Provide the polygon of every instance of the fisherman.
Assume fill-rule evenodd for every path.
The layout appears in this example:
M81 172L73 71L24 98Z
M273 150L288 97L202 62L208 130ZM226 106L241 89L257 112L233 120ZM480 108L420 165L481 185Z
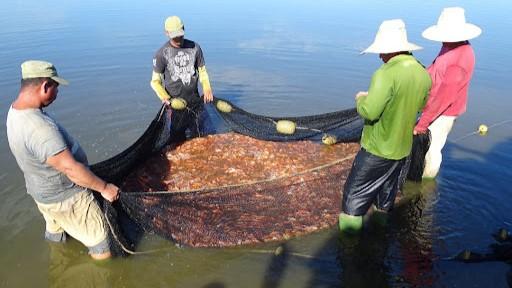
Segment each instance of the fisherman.
M342 204L342 212L339 216L339 225L342 232L354 232L359 230L363 223L363 217L374 203L375 210L387 212L392 209L399 187L399 175L406 158L411 152L413 137L413 130L417 115L426 103L431 82L428 74L422 65L414 58L410 52L422 48L414 44L408 42L405 24L401 19L382 21L373 43L361 53L377 53L384 63L373 75L368 92L358 92L355 97L358 114L365 120L361 140L361 148L353 163L351 171L345 183Z
M423 173L423 178L436 178L442 162L442 150L446 142L447 137L457 117L464 113L466 109L467 95L470 82L474 70L475 60L474 52L468 40L475 38L481 34L481 28L466 22L464 9L459 7L444 8L436 24L423 31L422 36L427 39L443 43L439 54L428 69L433 83L428 101L418 122L414 129L414 135L425 133L430 129L431 135L431 143L425 157L425 167Z
M56 68L50 63L45 61L29 60L21 65L22 74L21 87L18 97L12 104L9 110L6 123L9 146L18 164L24 175L27 191L35 201L46 222L45 239L54 242L65 242L67 234L78 240L88 247L90 256L98 260L109 258L111 254L109 248L108 236L102 212L91 191L99 192L102 197L111 202L118 198L119 189L115 185L104 181L92 173L88 168L88 163L86 155L78 143L49 115L42 109L53 103L57 96L59 84L68 85L67 81L58 76Z
M207 112L205 110L202 102L207 103L213 101L213 93L210 85L209 78L206 68L202 50L196 42L184 38L184 25L180 18L176 16L169 16L165 22L165 32L169 39L156 53L153 60L153 71L150 85L160 99L164 104L168 105L173 101L180 101L185 108L181 109L173 109L171 120L171 141L176 142L180 142L185 140L187 135L185 131L189 130L189 136L201 136L202 133L209 133L208 129L211 129ZM204 96L202 101L199 94L197 86L198 79L201 83Z

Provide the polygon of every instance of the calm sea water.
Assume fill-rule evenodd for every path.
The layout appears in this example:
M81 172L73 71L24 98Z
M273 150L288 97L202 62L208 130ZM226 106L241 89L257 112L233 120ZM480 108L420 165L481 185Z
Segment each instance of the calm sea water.
M278 244L232 249L180 249L165 240L149 235L143 239L140 250L164 249L158 253L131 257L98 264L89 259L83 246L74 240L63 246L49 244L43 240L44 221L25 190L23 177L9 151L4 125L0 125L0 287L303 287L423 287L506 287L505 274L511 266L498 262L467 264L445 260L464 249L486 252L493 240L490 234L500 227L512 229L511 153L512 149L511 82L510 71L512 41L510 35L512 4L508 1L338 1L331 0L307 1L144 1L10 0L1 2L0 17L0 113L3 122L10 104L17 95L21 62L28 59L46 59L56 64L61 75L71 81L71 85L60 89L59 99L48 109L82 144L92 163L106 159L125 149L139 137L161 105L149 86L153 53L166 41L162 25L167 15L181 15L186 27L187 37L202 44L215 95L231 100L251 112L275 116L316 114L353 107L355 92L367 89L371 74L382 64L376 55L358 55L360 51L370 44L381 20L404 18L411 41L426 48L414 54L427 66L439 51L439 44L421 38L421 31L435 22L443 7L458 5L465 7L468 20L482 27L484 34L472 41L477 57L477 64L469 95L468 112L458 119L446 145L441 173L436 181L405 185L405 191L411 200L395 212L387 231L369 231L352 251L340 251L336 228ZM487 124L491 129L485 138L473 133L480 124ZM283 244L286 256L275 258L271 251Z

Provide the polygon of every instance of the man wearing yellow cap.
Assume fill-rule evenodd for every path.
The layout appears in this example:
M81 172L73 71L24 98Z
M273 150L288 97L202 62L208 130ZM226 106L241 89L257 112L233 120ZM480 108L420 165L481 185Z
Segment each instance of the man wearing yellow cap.
M35 201L46 222L45 238L50 241L57 242L64 242L68 234L88 247L90 256L95 259L105 259L111 256L108 240L108 235L102 213L90 190L98 191L104 199L112 202L118 198L118 187L104 181L91 172L88 168L87 157L77 141L72 138L43 108L49 106L57 97L59 84L68 85L67 81L59 77L55 68L51 63L45 61L31 60L25 62L21 65L22 71L21 89L17 98L12 104L9 110L6 123L9 146L18 164L24 175L27 191Z
M207 114L204 110L203 100L205 104L213 100L213 95L208 76L202 51L199 45L193 41L184 38L184 25L180 18L176 16L171 16L166 19L165 24L165 31L170 40L165 43L156 53L153 60L153 71L151 83L152 88L163 103L168 104L175 98L180 100L180 103L184 103L185 108L174 108L171 118L171 141L182 141L186 139L186 131L189 130L191 136L199 136L208 127L204 127L207 122ZM198 91L197 85L198 79L201 84L204 96L202 101Z

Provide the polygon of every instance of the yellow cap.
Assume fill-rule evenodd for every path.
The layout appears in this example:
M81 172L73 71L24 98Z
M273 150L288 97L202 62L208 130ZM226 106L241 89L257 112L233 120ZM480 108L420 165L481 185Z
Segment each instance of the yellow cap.
M169 34L167 35L171 38L179 37L184 35L184 25L180 18L177 16L171 16L166 19L165 24L165 31Z

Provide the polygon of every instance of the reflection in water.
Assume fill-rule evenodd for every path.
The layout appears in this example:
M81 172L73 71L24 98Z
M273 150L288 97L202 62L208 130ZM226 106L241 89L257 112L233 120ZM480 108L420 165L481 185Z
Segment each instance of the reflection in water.
M288 245L286 243L279 247L283 250L278 250L279 254L271 258L271 261L267 268L265 272L264 279L262 287L272 288L273 287L279 287L282 280L283 275L288 265L289 257L290 258Z
M208 284L204 286L202 287L204 288L222 288L226 287L223 283L219 282L213 282Z
M0 115L5 119L8 108L18 90L19 64L29 58L48 59L60 65L72 84L62 90L63 95L53 112L74 133L94 163L116 154L134 141L146 127L159 105L148 83L154 47L163 41L161 22L172 11L179 11L209 54L212 84L219 97L226 97L242 108L264 115L309 115L353 107L353 93L366 88L371 73L379 63L373 59L358 57L358 52L375 32L373 27L384 19L405 18L411 39L425 48L416 54L426 64L438 53L438 45L421 39L421 31L438 16L447 1L292 1L237 1L201 3L203 10L185 1L52 1L51 13L39 13L49 6L45 1L3 1L0 11L1 39ZM434 287L507 287L503 275L510 267L501 263L468 264L438 261L437 257L450 257L464 249L484 251L492 241L489 235L499 227L512 228L512 195L510 186L512 154L511 125L490 128L487 137L466 137L456 145L447 144L440 175L430 197L421 198L391 220L382 247L385 260L367 254L368 261L385 262L387 272L362 270L351 270L361 278L369 271L383 281L373 287L392 286L396 281L399 287L432 281ZM212 287L254 287L269 274L280 287L338 287L351 277L344 269L337 231L332 228L332 238L318 240L318 234L298 239L292 242L310 252L315 259L289 258L279 275L268 272L265 265L261 274L254 271L266 264L261 257L228 257L224 252L206 253L195 249L115 260L108 264L120 273L113 287L171 287L175 283L198 283ZM511 26L510 1L493 1L491 5L484 5L479 1L460 1L471 17L468 21L485 25L487 33L472 43L479 57L470 93L467 113L459 119L451 137L455 139L481 125L510 119L510 67L512 39L507 28ZM43 244L40 235L42 221L34 221L33 203L24 192L23 178L11 156L5 138L0 140L1 181L0 194L0 241L2 248L0 284L25 283L14 287L40 287L39 277L27 277L28 267L41 274L48 269L42 252L29 242ZM68 250L68 256L52 265L50 285L79 286L83 275L98 273L97 279L103 279L104 266L96 264L87 257ZM420 191L423 185L409 185L407 190ZM299 275L287 273L302 268L308 271ZM413 270L426 275L416 280ZM370 279L362 279L363 286L373 284ZM27 234L26 241L11 241ZM139 273L143 273L148 281L140 280ZM215 269L201 263L215 263ZM160 243L149 239L148 244Z
M340 240L340 251L339 258L342 268L343 287L383 287L394 286L406 283L415 287L431 286L434 282L433 267L434 256L432 250L432 237L430 233L432 229L432 215L431 210L436 193L436 181L425 181L421 184L406 183L403 197L390 214L390 219L384 227L381 222L370 220L360 235L341 235Z
M342 281L343 287L384 287L388 286L389 280L389 269L385 261L389 243L388 235L385 230L387 228L371 222L359 235L348 235L342 234L340 238L340 249L339 258L342 268Z
M383 226L380 222L370 218L364 230L359 235L339 235L339 230L334 231L331 237L311 260L309 265L314 272L313 277L306 287L330 287L334 286L351 287L387 287L407 284L416 287L427 287L433 285L436 278L433 269L433 262L435 258L432 251L432 233L433 227L431 210L436 198L436 181L425 181L421 184L406 183L404 195L391 214L387 225ZM330 254L337 254L337 261L331 262L317 261ZM338 278L333 277L338 274Z
M303 287L382 287L397 286L428 287L434 285L438 278L433 268L436 257L433 252L433 231L437 231L433 225L432 209L437 198L437 185L435 181L425 181L420 184L406 182L403 197L392 212L386 226L376 219L370 219L361 234L355 235L341 235L337 228L330 230L329 236L313 255L306 257L299 257L293 250L293 245L284 244L281 254L272 258L266 269L262 287L281 287L287 274L298 262L307 267L311 272L311 278L305 283Z
M401 276L396 279L417 287L432 286L434 282L433 267L434 255L432 249L432 232L434 229L431 210L436 197L437 185L434 180L425 180L420 184L408 183L409 189L405 191L404 203L396 208L393 215L395 235L397 236L398 254L403 267L402 268Z
M93 261L87 256L81 257L77 257L76 251L63 243L55 243L49 242L50 255L49 272L48 279L49 287L111 287L111 274L108 265L113 260L97 261Z
M442 208L442 212L455 221L461 226L461 230L465 232L465 241L459 241L454 253L471 250L471 255L458 254L463 258L468 257L465 262L479 262L484 267L482 263L490 260L489 264L495 261L502 261L512 265L512 241L507 243L510 239L500 239L499 234L494 236L497 242L493 243L490 236L501 228L510 229L511 221L510 212L512 208L512 195L510 191L510 180L512 176L512 169L503 169L512 162L512 137L496 144L484 154L478 149L457 143L451 143L446 148L448 161L445 167L447 180L444 184L453 190L452 194L446 195L446 202L452 206L457 205L474 209L464 213L455 213L449 210L447 203L439 203ZM494 277L488 286L505 285L506 282L512 288L512 269L508 267L509 271L505 276ZM464 190L456 189L461 182L464 183ZM468 265L466 269L473 269L472 265ZM466 157L457 160L461 155ZM485 142L485 138L478 138ZM485 173L481 172L485 166ZM509 132L510 127L506 127Z

